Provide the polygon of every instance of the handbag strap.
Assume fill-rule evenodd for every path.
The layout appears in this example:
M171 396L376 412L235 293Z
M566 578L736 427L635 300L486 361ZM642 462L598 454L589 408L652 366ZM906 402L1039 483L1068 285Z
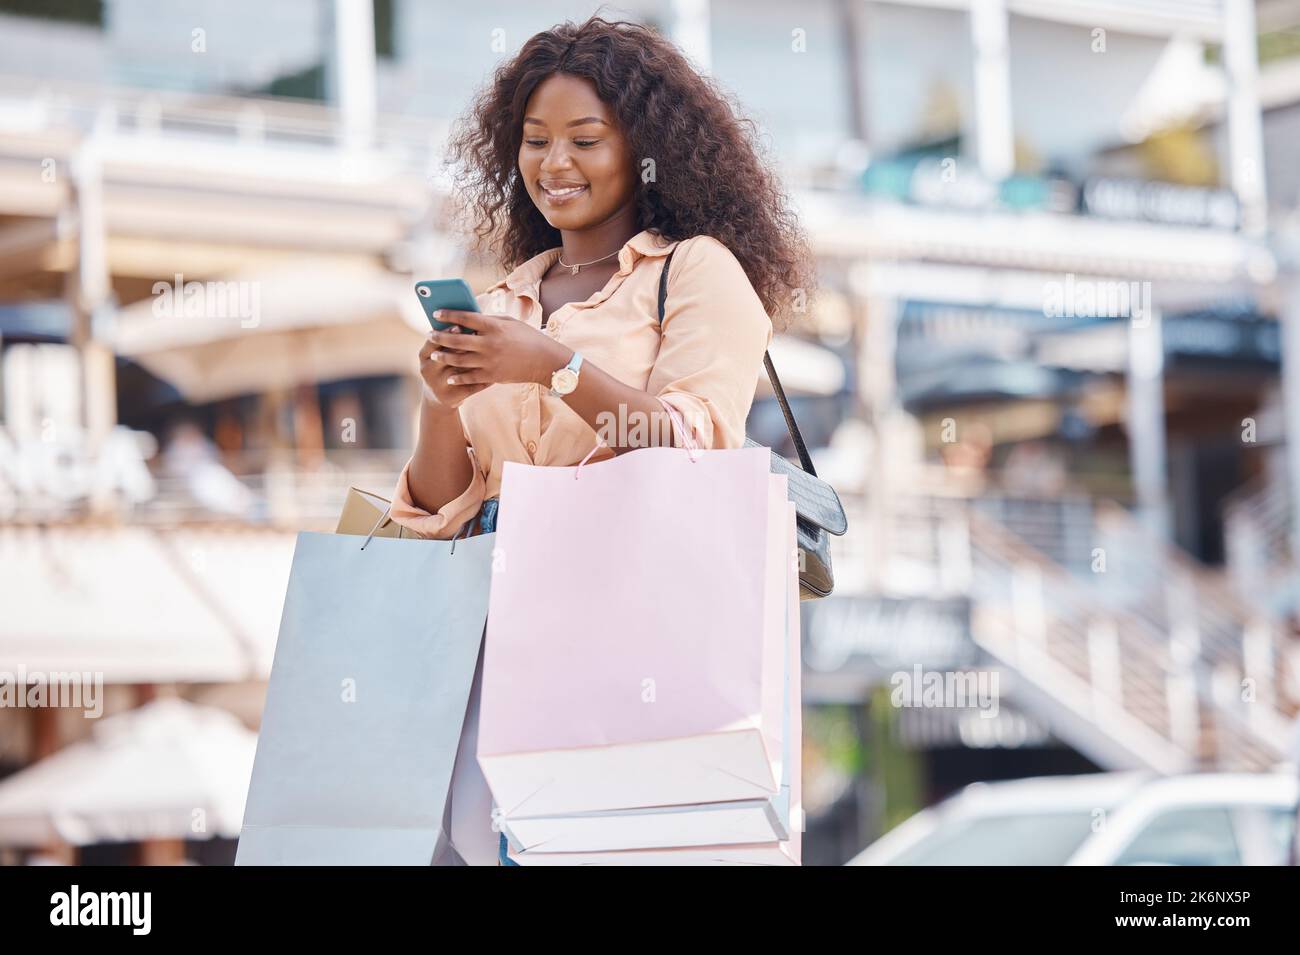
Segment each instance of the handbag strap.
M769 353L765 351L764 358L764 365L774 392L785 419L789 433L794 443L803 470L814 477L816 473L810 456L775 369ZM658 299L658 315L660 326L664 320L667 295L668 273L674 249L666 256L659 280Z

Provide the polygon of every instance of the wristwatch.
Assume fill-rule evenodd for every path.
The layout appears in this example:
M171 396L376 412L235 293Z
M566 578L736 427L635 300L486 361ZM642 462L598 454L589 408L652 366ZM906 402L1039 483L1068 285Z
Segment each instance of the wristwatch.
M573 355L567 365L552 374L550 394L556 397L562 397L573 392L578 385L580 369L583 359L580 353L575 350Z

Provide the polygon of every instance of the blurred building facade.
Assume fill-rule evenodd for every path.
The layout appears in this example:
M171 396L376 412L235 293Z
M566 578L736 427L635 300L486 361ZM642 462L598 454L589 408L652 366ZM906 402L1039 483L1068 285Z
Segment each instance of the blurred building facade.
M1295 247L1300 4L1214 0L1107 3L1084 0L822 0L804 3L678 0L605 9L659 26L734 93L761 124L812 237L822 285L802 323L772 349L820 472L842 491L851 533L835 543L837 594L804 607L809 862L841 862L904 813L976 779L1095 769L1267 769L1285 761L1300 689L1294 622L1297 419ZM410 291L412 278L462 274L477 288L496 276L448 225L440 153L449 125L493 67L538 29L593 13L590 3L479 3L469 10L407 0L70 1L53 7L0 0L0 546L4 549L0 669L95 668L119 709L171 692L231 709L256 728L295 529L329 529L351 484L385 494L412 444L422 318ZM916 666L938 673L997 673L999 712L891 705L890 687ZM66 712L0 712L0 772L32 764L87 732ZM790 453L780 412L761 383L748 430L755 439Z

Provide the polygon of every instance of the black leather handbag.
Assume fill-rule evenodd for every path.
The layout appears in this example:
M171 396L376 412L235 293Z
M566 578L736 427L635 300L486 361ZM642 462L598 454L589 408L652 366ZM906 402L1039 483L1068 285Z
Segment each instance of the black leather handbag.
M771 452L771 472L788 476L788 496L796 505L796 526L800 556L800 585L801 601L829 596L834 586L828 534L843 535L847 529L846 515L836 492L828 483L818 478L769 354L764 354L764 365L800 460L802 469L775 452ZM660 324L664 321L669 267L672 256L671 251L666 257L660 278L658 296L658 315ZM762 447L751 439L746 438L745 447Z

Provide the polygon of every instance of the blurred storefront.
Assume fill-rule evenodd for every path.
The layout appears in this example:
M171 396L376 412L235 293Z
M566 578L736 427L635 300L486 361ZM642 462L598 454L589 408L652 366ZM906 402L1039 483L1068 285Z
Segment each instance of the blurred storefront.
M896 42L896 57L924 56L901 27L926 23L926 37L969 30L970 50L931 71L920 122L890 126L898 107L869 114L898 80L867 59L867 161L825 171L826 187L804 197L826 274L856 301L860 392L867 432L860 489L844 489L858 533L835 556L854 588L804 611L808 689L829 707L871 699L871 718L858 721L858 736L895 751L880 786L849 794L868 828L892 825L898 800L925 805L969 782L1012 775L1134 768L1170 774L1197 768L1262 770L1289 762L1300 689L1289 564L1285 416L1284 329L1299 320L1288 284L1292 258L1268 230L1270 186L1288 183L1293 163L1279 136L1291 113L1276 68L1258 78L1250 8L1234 3L1072 10L1040 4L949 5L868 4L861 24L875 50ZM938 634L962 635L931 670L998 674L1007 721L982 722L967 711L901 709L880 692ZM873 668L851 655L825 673L815 667L853 636L885 630L907 653L882 652ZM1145 82L1087 85L1086 112L1066 105L1089 56ZM945 749L936 723L953 727L959 748ZM945 71L976 75L974 87L941 80ZM1293 217L1294 201L1271 206L1279 224ZM963 625L950 616L953 600L966 601ZM989 732L962 738L962 719Z

